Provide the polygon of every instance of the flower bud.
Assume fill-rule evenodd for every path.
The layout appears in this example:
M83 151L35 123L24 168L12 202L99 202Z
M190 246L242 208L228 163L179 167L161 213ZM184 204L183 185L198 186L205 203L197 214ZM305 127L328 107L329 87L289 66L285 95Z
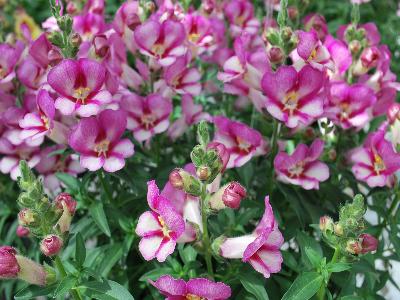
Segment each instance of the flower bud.
M331 161L335 161L337 157L337 153L335 149L330 149L328 152L328 156Z
M109 50L109 44L107 38L104 34L97 34L93 39L92 43L94 47L96 55L100 57L104 57L108 54Z
M69 15L74 15L78 10L75 3L71 1L70 1L67 3L66 10Z
M62 59L63 61L63 57L59 51L55 49L51 49L48 53L48 56L49 64L53 67L58 64Z
M57 208L58 209L64 211L65 207L68 210L71 215L74 215L76 208L77 202L73 199L71 195L67 193L62 193L58 194L54 201L54 203Z
M27 208L25 208L21 210L18 215L19 223L20 225L24 226L28 226L34 223L35 221L35 213L31 210Z
M362 234L359 236L359 240L361 243L361 253L363 254L374 251L377 249L378 245L378 240L373 236L369 234Z
M320 220L319 227L322 232L332 231L333 229L333 221L331 217L327 216L323 216L319 218L321 219Z
M295 20L297 17L299 13L298 8L294 6L291 6L287 8L289 18L292 20Z
M78 33L74 33L71 37L71 44L75 47L79 47L82 42L82 38L81 37Z
M246 189L237 182L231 182L225 189L222 198L223 203L228 207L235 209L239 208L241 200L246 197Z
M390 123L393 124L396 120L400 119L400 103L393 103L389 108L387 111L387 117Z
M16 230L16 233L18 237L25 237L29 236L30 232L31 231L27 228L20 225L19 225Z
M216 142L212 142L207 145L207 149L210 150L210 149L215 150L219 158L221 165L221 173L224 172L229 161L230 155L229 151L226 148L222 143Z
M57 255L60 251L63 245L63 241L62 240L59 236L55 235L48 235L41 241L40 248L42 253L47 256L52 256Z
M184 185L183 179L181 175L180 174L181 169L176 168L170 173L169 178L169 183L175 188L180 190L183 189Z
M196 170L196 174L201 181L207 181L210 175L210 171L208 167L206 166L201 166Z
M274 46L274 45L278 45L280 41L279 34L279 32L274 28L268 28L265 34L266 39L270 44Z
M360 59L364 68L370 69L371 68L376 67L377 64L380 57L380 52L377 47L371 47L364 49L361 55Z
M346 251L351 254L356 255L360 254L362 250L362 247L360 242L352 239L353 240L349 240L346 245Z
M334 232L337 236L341 236L345 233L344 232L342 225L339 223L335 223L334 226Z
M361 49L361 43L357 40L352 40L349 44L349 48L352 54L357 54Z
M293 34L293 32L291 28L286 26L282 28L282 39L287 42L288 41L290 40Z
M3 246L1 247L0 248L0 278L4 279L11 278L15 278L17 277L19 272L20 272L20 267L15 256L17 251L13 248L8 246Z
M269 57L271 63L277 64L281 63L284 57L284 55L282 49L279 47L272 47L269 51L268 53Z

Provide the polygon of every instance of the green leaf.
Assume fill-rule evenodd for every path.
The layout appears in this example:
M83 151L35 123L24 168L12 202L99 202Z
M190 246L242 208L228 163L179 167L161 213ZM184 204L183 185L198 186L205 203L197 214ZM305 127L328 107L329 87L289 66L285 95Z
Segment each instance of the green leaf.
M101 276L106 277L114 265L120 260L124 253L124 249L121 243L116 243L118 244L110 245L109 247L104 253L104 258L101 264L100 265L97 269L98 272Z
M79 183L78 179L69 174L65 173L61 173L57 172L56 175L57 178L61 181L71 190L77 192L79 189Z
M104 234L106 234L110 238L111 234L107 219L104 211L103 204L100 202L97 203L95 203L90 206L89 211L93 219L98 226Z
M315 250L308 246L304 248L305 252L306 255L309 260L314 268L318 268L320 265L323 257L322 257L320 253L319 253Z
M293 283L287 292L283 296L282 300L306 300L310 299L314 295L315 295L321 286L323 279L322 275L316 272L306 272L299 275Z
M183 250L179 251L181 257L184 263L187 264L191 262L196 260L197 252L193 247L189 245L190 246L186 246Z
M347 296L340 297L339 300L361 300L364 298L360 296L351 295L347 295Z
M77 281L77 280L75 277L71 276L66 276L60 281L55 291L54 292L53 297L60 297L64 295L72 289L75 285Z
M97 281L88 282L79 287L83 291L84 295L95 299L104 300L122 300L120 299L129 300L134 300L133 296L129 292L128 290L118 283L110 280L105 280L101 282Z
M146 282L150 279L151 280L155 280L161 276L163 275L170 274L174 273L173 269L169 267L162 267L160 268L154 269L143 274L139 279L139 281Z
M349 263L339 262L337 263L331 264L333 263L328 263L327 267L329 271L334 273L338 272L342 272L351 269L351 265Z
M86 249L84 241L82 236L81 233L78 232L76 235L76 242L75 255L75 259L78 265L78 266L82 266L84 264L86 257Z
M15 300L20 300L31 299L39 296L43 296L52 295L57 285L58 284L54 284L49 286L44 287L38 286L29 286L19 291L14 297Z
M239 277L241 283L247 292L248 292L255 296L257 300L268 300L269 298L264 286L264 280L255 275L250 273L245 273L247 274L240 274Z

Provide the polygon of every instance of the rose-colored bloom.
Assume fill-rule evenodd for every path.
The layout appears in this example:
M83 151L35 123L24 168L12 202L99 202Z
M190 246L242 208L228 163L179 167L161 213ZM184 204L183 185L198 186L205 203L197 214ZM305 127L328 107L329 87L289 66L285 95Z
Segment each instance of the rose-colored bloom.
M335 69L335 73L337 76L341 76L347 71L350 66L352 62L352 56L350 51L345 43L329 35L325 38L324 45L329 52L332 60L333 60ZM330 74L331 79L335 74Z
M159 64L163 66L168 66L175 62L177 58L184 55L187 50L183 43L186 36L185 29L182 23L171 20L167 20L161 23L157 21L150 19L136 28L134 34L135 41L142 53L156 59Z
M97 117L83 118L72 131L69 140L69 144L76 152L80 153L80 162L81 166L91 171L95 171L103 167L106 172L115 172L121 169L125 166L125 159L134 154L134 146L129 139L120 139L125 130L127 125L126 114L122 111L104 110Z
M220 253L222 257L233 259L241 259L245 262L249 262L253 267L257 271L264 275L265 278L269 278L272 273L276 273L280 271L282 262L283 261L280 249L283 243L283 237L279 230L275 220L268 195L265 199L265 210L264 215L252 234L250 234L243 236L225 239L220 248Z
M185 55L181 57L177 58L175 62L166 68L163 76L168 87L174 91L179 94L188 94L194 96L196 96L200 94L202 86L200 81L201 75L197 68L193 67L188 69L187 65L189 60Z
M72 197L70 194L64 192L59 194L58 194L54 200L54 202L58 209L63 210L66 208L69 212L69 213L73 215L75 212L77 203Z
M159 277L156 282L148 281L161 292L160 293L167 297L166 299L176 300L197 299L219 300L223 300L228 299L231 295L231 288L227 285L221 282L214 282L208 279L204 278L195 278L191 279L187 282L181 279L175 279L169 275L164 275Z
M5 279L11 278L15 278L17 277L19 272L20 272L20 267L15 256L17 252L14 248L7 246L4 246L0 247L0 278Z
M30 232L31 231L27 228L20 225L19 224L16 230L16 233L18 237L25 237L29 236Z
M53 256L58 254L59 253L63 246L63 241L59 236L55 235L49 235L44 238L43 239L40 244L40 249L43 254L47 256Z
M210 116L207 112L203 112L203 108L201 104L195 104L192 97L189 95L183 95L181 100L182 114L181 118L172 123L168 130L168 134L171 139L174 140L183 135L189 126L196 124L202 120L209 120Z
M101 110L102 106L112 101L111 94L106 90L100 90L104 83L106 73L104 67L98 62L88 59L81 59L77 60L65 59L52 69L50 71L48 75L48 82L53 89L61 95L55 100L55 106L63 115L71 115L74 111L81 116L86 117L97 114Z
M157 186L154 180L149 182L148 183L148 188L147 199L149 206L152 210L144 212L140 217L136 229L136 233L142 238L139 244L139 249L145 260L149 261L155 258L160 262L163 262L169 255L173 253L178 239L185 232L185 223L183 218L176 210L168 199L160 194Z
M182 190L184 186L183 178L182 177L180 173L181 171L181 169L175 168L169 175L169 182L175 189Z
M306 30L309 31L312 29L316 31L318 35L318 38L322 41L324 41L329 32L328 31L328 27L325 19L324 16L317 14L310 14L306 16L305 16L303 20L303 23Z
M121 108L125 110L128 114L128 119L127 128L133 131L134 138L141 142L149 139L156 134L166 131L169 125L169 117L172 111L172 104L170 100L165 98L158 94L151 94L146 97L142 97L135 94L131 94L124 96L121 100Z
M359 239L361 243L361 249L362 247L361 253L364 254L369 252L376 251L378 246L378 240L373 236L369 234L361 234L359 237Z
M213 34L212 22L205 17L201 15L193 13L187 14L182 22L185 27L187 35L187 40L191 45L193 54L199 54L203 53L206 49L210 49L213 44L215 44L215 40Z
M225 189L222 196L222 200L224 204L228 207L235 209L238 209L240 205L241 200L246 197L246 189L237 182L231 182Z
M232 121L229 119L222 116L216 116L213 120L217 128L213 141L221 143L227 148L230 154L230 158L226 168L240 167L246 163L254 156L265 154L267 146L261 134L256 130L240 122Z
M89 40L95 35L101 33L105 31L106 27L105 21L103 16L95 13L86 13L88 14L79 15L75 16L73 20L73 28L75 32L82 36L84 40Z
M275 73L267 72L262 79L262 87L267 97L266 102L266 107L269 113L275 118L285 123L288 128L294 128L302 124L309 124L322 115L323 111L323 104L324 100L320 93L321 88L323 87L324 79L323 73L306 64L298 73L293 66L281 66Z
M319 189L319 183L325 181L329 178L329 169L327 165L318 160L322 154L324 146L324 142L318 138L312 143L310 147L304 144L299 144L292 155L288 155L287 153L281 152L275 157L274 164L274 168L277 174L277 179L283 182L301 186L305 189Z
M382 187L391 182L395 172L400 169L400 155L394 151L393 146L390 142L385 139L385 133L382 129L369 134L363 146L357 148L352 151L350 157L354 165L352 168L353 173L357 179L365 182L371 187Z
M341 126L344 129L348 129L352 127L359 128L365 126L372 117L371 113L372 105L377 101L373 90L364 84L355 84L350 86L344 82L333 82L330 86L328 98L325 109L325 115L336 124Z
M234 0L226 2L224 9L224 12L230 24L229 28L233 36L238 36L243 32L247 32L248 34L255 35L258 31L260 27L260 23L258 19L254 17L254 9L253 5L250 1L244 0Z
M212 149L216 151L220 160L221 166L221 173L225 171L226 168L230 158L230 154L228 150L224 145L224 144L217 142L212 142L207 145L207 149Z
M12 80L15 76L14 70L24 48L23 43L19 41L15 46L5 43L0 43L0 54L1 52L0 61L0 84L8 82Z

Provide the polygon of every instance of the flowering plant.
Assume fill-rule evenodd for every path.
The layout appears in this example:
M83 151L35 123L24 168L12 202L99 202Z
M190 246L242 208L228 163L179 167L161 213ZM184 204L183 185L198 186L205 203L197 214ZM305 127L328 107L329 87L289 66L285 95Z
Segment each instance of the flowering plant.
M400 261L399 220L400 183L397 174L400 169L400 105L395 101L400 85L395 77L399 67L391 58L399 55L389 26L398 22L392 12L375 1L343 1L339 4L324 1L294 0L199 0L193 1L151 0L57 0L19 1L0 1L0 192L0 298L5 299L29 299L42 296L59 299L187 299L194 300L253 299L316 300L331 299L397 299L395 288L400 290L394 266ZM373 9L383 11L382 16L372 13Z

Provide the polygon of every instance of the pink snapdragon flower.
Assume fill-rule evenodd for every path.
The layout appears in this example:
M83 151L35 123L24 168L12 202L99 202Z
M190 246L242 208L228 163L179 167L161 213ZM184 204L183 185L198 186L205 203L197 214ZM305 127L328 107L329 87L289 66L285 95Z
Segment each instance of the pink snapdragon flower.
M252 35L256 35L260 27L260 23L258 19L254 15L254 8L253 4L249 1L245 0L234 0L226 2L224 9L224 12L230 24L229 28L233 36L235 37L239 35L243 32L246 32Z
M131 52L135 51L137 47L134 38L134 29L141 24L140 15L141 15L138 1L127 1L122 4L117 11L114 18L113 23L113 27L116 32L122 37L126 46Z
M139 218L135 232L142 238L139 244L139 249L145 260L149 261L155 258L160 262L165 261L168 256L173 253L178 239L185 232L185 223L183 218L176 210L168 199L161 195L155 181L148 181L148 188L147 199L149 206L152 210L144 212Z
M297 32L298 40L297 48L291 53L291 57L297 70L300 70L305 64L309 64L313 67L317 69L322 71L326 68L333 71L335 68L334 62L332 61L331 56L328 50L322 43L319 39L316 30L312 30L309 32L301 31Z
M333 73L329 72L330 78L334 78L338 77L338 79L342 79L343 74L348 70L352 63L352 56L350 51L345 43L335 38L330 35L325 37L324 45L329 52L332 60L333 60L335 69Z
M373 90L364 84L355 84L350 86L344 82L335 82L330 85L328 100L325 107L325 116L327 117L336 124L341 126L344 129L348 129L352 127L359 128L363 127L371 120L372 116L371 110L376 101L376 98Z
M187 35L187 39L191 46L193 54L200 54L207 50L212 46L215 45L215 41L214 36L212 30L212 25L209 19L199 14L195 13L188 13L182 22L185 27Z
M70 115L75 112L82 117L86 117L95 115L101 110L103 105L111 102L112 98L110 93L106 90L101 90L104 83L106 74L105 69L100 63L89 59L81 59L77 60L65 59L52 69L50 71L48 75L48 82L53 89L61 95L55 100L55 106L63 115Z
M201 104L195 104L192 97L189 95L183 95L181 101L182 112L182 116L171 125L168 129L168 134L171 139L174 140L183 135L183 134L191 125L196 124L202 120L210 120L210 116L207 112L203 112L203 108Z
M358 180L366 182L371 187L382 187L388 184L389 186L393 181L393 177L396 171L400 169L400 155L394 151L392 143L385 139L385 133L382 129L369 134L363 146L357 148L351 151L350 156L351 161L354 163L352 170L355 176Z
M15 46L13 46L7 43L0 43L0 54L1 52L0 61L0 84L6 83L12 80L15 76L15 67L19 59L24 48L23 43L19 41Z
M104 16L94 13L85 13L87 14L78 15L74 17L73 22L73 30L78 33L79 33L83 40L89 40L95 35L101 33L105 31L106 27Z
M121 169L125 166L125 159L134 154L134 146L129 139L120 139L125 130L127 122L126 113L122 111L104 110L96 117L83 118L72 130L69 140L69 144L76 152L80 153L80 162L81 166L91 171L95 171L101 168L108 172L115 172Z
M265 211L263 217L256 227L253 233L239 237L229 238L225 238L220 247L220 256L231 259L241 259L245 262L249 262L255 270L261 273L265 278L269 278L272 273L278 273L281 269L281 265L283 260L281 255L280 248L284 242L283 237L278 227L273 214L272 208L269 202L269 198L268 195L265 199Z
M226 168L240 167L246 163L254 156L265 154L267 151L267 146L261 134L256 130L240 122L234 121L222 116L215 116L213 121L217 128L214 137L214 142L218 142L225 145L230 154L230 158Z
M324 83L324 74L310 66L306 64L298 73L293 66L281 66L275 73L267 72L262 79L262 87L267 97L266 102L266 108L271 115L280 121L284 122L287 127L294 128L302 124L309 124L319 117L323 114L323 108L324 98L320 92Z
M185 29L182 23L171 20L167 20L161 23L155 20L150 19L136 28L134 34L135 41L141 52L146 55L154 58L161 66L168 66L175 62L178 57L182 56L187 52L187 48L183 45L186 36Z
M292 155L281 152L274 158L274 168L277 174L277 179L282 182L302 186L305 190L315 189L319 189L319 183L325 181L329 178L329 169L327 165L318 160L322 154L324 146L324 142L317 138L309 147L304 144L299 144Z
M159 277L156 282L150 281L151 284L158 289L161 294L167 297L166 299L177 300L197 299L218 300L223 300L228 299L231 295L231 288L227 285L221 282L214 282L208 279L204 278L195 278L191 279L187 282L181 279L175 279L169 275L164 275Z
M329 34L327 23L324 16L317 14L312 13L304 17L303 22L306 31L314 30L318 33L318 38L322 41L324 41L326 36Z
M128 119L127 128L133 131L134 138L141 142L149 139L156 134L166 131L169 125L169 117L172 111L172 104L170 100L165 98L158 94L151 94L146 97L142 97L135 94L131 94L124 96L121 100L121 108L125 110L128 114Z

